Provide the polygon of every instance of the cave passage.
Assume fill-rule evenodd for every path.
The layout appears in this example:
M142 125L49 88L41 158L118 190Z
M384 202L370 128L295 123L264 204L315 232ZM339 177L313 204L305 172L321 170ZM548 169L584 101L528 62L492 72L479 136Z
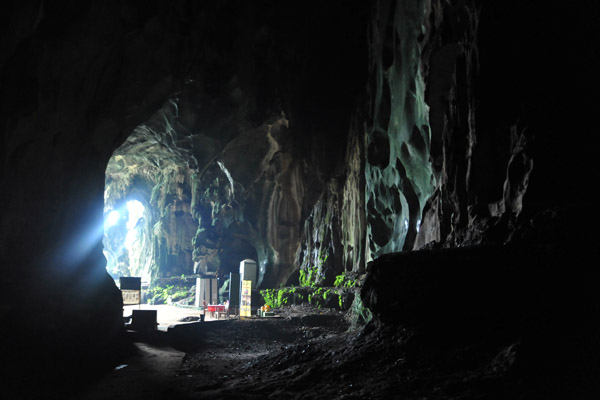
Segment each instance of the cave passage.
M115 280L122 276L133 276L131 271L142 271L142 278L146 281L149 279L148 272L144 270L144 265L139 264L145 260L141 257L144 244L144 238L143 229L145 206L139 201L134 199L126 201L125 206L120 209L114 209L107 212L104 224L104 243L109 243L113 242L116 246L104 248L104 254L107 260L106 270Z
M198 217L192 215L192 197L190 177L194 170L188 166L189 154L178 151L179 145L167 142L177 118L177 106L175 101L168 101L163 108L143 124L137 126L110 158L105 171L104 212L106 221L103 242L108 272L115 280L122 276L137 276L150 286L156 285L165 286L160 280L192 275L194 271L193 243L198 227Z

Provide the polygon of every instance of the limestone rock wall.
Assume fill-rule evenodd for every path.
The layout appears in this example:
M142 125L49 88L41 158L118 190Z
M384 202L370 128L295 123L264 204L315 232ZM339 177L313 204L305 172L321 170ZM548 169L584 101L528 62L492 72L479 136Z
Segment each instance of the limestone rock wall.
M427 245L458 246L468 244L477 244L488 241L499 242L506 240L511 224L515 223L523 207L523 198L528 188L529 176L534 166L529 145L531 137L516 115L508 124L504 118L490 119L496 116L484 114L490 98L479 78L481 58L478 48L480 9L476 2L464 2L456 5L432 1L429 10L430 14L426 45L422 57L427 73L426 101L430 108L429 118L431 129L431 161L436 183L434 192L425 205L422 227L417 238L416 248ZM501 106L494 112L501 113Z
M425 38L428 13L427 3L418 1L396 2L377 2L371 33L370 83L370 118L367 134L366 190L367 236L368 243L366 257L372 259L384 253L412 249L421 221L421 210L433 191L435 180L430 162L430 135L428 107L425 101L425 86L421 56Z
M597 177L591 127L595 126L597 73L597 4L566 9L557 0L542 8L527 2L492 3L479 1L267 2L43 2L31 0L10 3L0 40L0 263L7 292L0 302L0 319L5 326L19 326L19 334L36 336L43 325L46 348L71 354L65 365L100 359L122 334L120 295L105 271L102 241L105 178L111 177L114 205L129 195L143 200L150 210L144 229L157 240L147 246L147 258L172 267L171 273L200 270L228 273L244 258L257 258L263 287L292 281L299 266L320 269L324 284L344 270L364 271L366 263L384 253L418 248L506 241L517 226L540 210L586 198ZM3 353L19 354L18 345L3 333L0 342ZM40 361L30 352L22 357L53 370L51 351ZM112 155L132 158L111 171L105 170ZM86 348L85 339L96 344L85 351L71 351L60 344L66 336L76 350ZM44 303L45 314L33 316L27 310Z
M340 233L342 249L342 271L350 271L363 272L365 267L365 249L366 245L365 236L366 227L365 198L365 176L364 172L365 164L365 155L364 114L357 110L351 124L347 144L345 161L346 169L344 185L340 195L341 201L340 214L339 218L341 225Z
M193 54L196 59L180 87L149 120L140 124L115 153L127 167L109 167L107 171L107 188L114 200L145 191L145 199L152 211L145 223L153 239L146 257L151 260L152 275L178 275L185 273L217 274L222 276L236 270L240 261L246 258L258 259L259 267L259 284L270 286L288 281L298 270L297 258L305 219L344 158L339 144L346 140L355 98L364 88L362 80L349 80L365 69L366 46L341 41L353 36L362 38L366 29L367 4L346 8L343 20L333 27L327 22L327 15L339 12L333 4L319 11L308 5L285 6L259 15L254 8L223 4L221 8L208 7L199 11L218 17L226 14L239 21L238 25L221 25L213 31L201 31L207 37L197 37L203 50ZM303 24L289 26L279 20L279 12L304 12L319 23L311 31ZM354 180L363 162L357 158L353 164ZM337 251L336 270L341 264L342 251ZM353 196L361 190L354 181ZM358 250L351 262L362 259ZM339 45L346 50L329 51ZM354 222L347 218L346 223L353 226Z
M347 138L343 166L334 173L339 184L333 194L343 201L331 210L342 222L336 235L342 239L343 255L332 269L339 273L345 268L360 271L365 263L384 253L424 248L461 246L488 243L504 243L513 237L512 233L537 213L554 204L568 204L576 200L571 195L587 185L585 175L577 171L593 172L591 146L578 147L575 132L588 132L593 125L590 92L584 88L598 80L589 68L597 64L586 49L589 45L574 46L584 38L595 38L590 17L597 14L593 5L585 16L563 18L555 4L540 11L534 6L512 2L507 5L487 4L477 1L452 2L431 0L427 2L373 1L369 32L369 75L365 86L366 102L354 113L353 127ZM328 226L328 213L320 210L332 195L330 186L324 190L315 206L304 234L300 262L303 268L319 266L319 258L313 254L334 254L334 246L327 246L315 238L319 235L308 231L316 226ZM556 76L572 68L583 71L571 86ZM582 101L567 101L576 92ZM558 28L562 24L569 27L568 31ZM548 21L538 26L534 21Z
M193 246L192 239L198 227L198 223L192 216L191 210L190 171L186 168L176 168L161 172L160 181L155 188L149 206L160 213L152 227L154 264L152 272L153 276L179 276L183 274L191 274Z
M305 271L314 270L311 274L311 283L327 286L332 285L336 275L343 271L342 267L343 255L342 239L340 235L341 230L340 215L341 215L339 194L341 190L336 179L332 179L328 184L325 190L315 204L310 215L304 222L303 235L298 255L297 265Z
M431 128L431 159L435 180L435 190L424 207L422 225L414 247L451 247L487 243L502 243L511 239L512 232L545 209L585 201L577 194L598 171L593 165L592 149L588 146L580 146L577 137L594 125L594 102L588 89L598 85L597 75L592 70L599 65L587 48L597 45L599 35L592 16L599 14L597 6L591 4L576 12L566 13L557 1L545 7L511 2L501 5L474 1L456 2L430 1L428 8L426 43L422 53L426 84L425 99L430 108L429 121ZM577 71L572 80L560 78L566 71Z

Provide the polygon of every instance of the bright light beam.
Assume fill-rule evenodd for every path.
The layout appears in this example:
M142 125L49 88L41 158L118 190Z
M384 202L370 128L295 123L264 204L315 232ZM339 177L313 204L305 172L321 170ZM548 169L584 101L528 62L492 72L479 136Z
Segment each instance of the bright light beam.
M127 224L127 229L129 230L133 229L136 225L139 219L143 217L144 207L140 201L136 200L132 200L127 202L126 206L129 214L129 218Z
M120 218L120 213L116 210L114 210L110 212L106 218L104 225L106 229L107 228L113 226L117 224Z

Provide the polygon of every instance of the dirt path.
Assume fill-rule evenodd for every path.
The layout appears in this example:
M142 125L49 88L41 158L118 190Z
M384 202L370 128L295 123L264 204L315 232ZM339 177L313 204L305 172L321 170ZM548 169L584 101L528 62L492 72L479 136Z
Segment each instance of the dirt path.
M349 327L342 313L331 310L320 310L309 307L291 307L280 311L278 317L270 318L211 322L196 325L197 329L173 340L174 336L163 333L156 333L162 338L145 343L135 342L137 351L116 368L88 389L82 399L86 400L115 399L162 399L229 398L249 382L268 377L253 376L252 365L268 356L308 346L343 333ZM255 398L253 393L242 394L242 398ZM271 390L271 382L260 393ZM161 345L168 342L174 346Z
M198 349L187 352L180 369L173 382L173 392L179 399L210 399L233 398L243 399L267 397L277 390L272 383L273 378L280 379L259 362L281 354L289 354L297 350L309 349L319 343L324 343L328 340L343 340L348 326L343 314L334 310L321 310L310 307L290 307L279 311L279 318L238 320L219 325L206 324L206 327L216 327L205 332ZM293 363L291 358L286 362Z
M348 331L349 324L342 312L298 306L278 310L279 318L218 321L187 326L177 336L174 331L168 337L172 347L136 343L139 352L124 362L127 366L115 370L91 388L83 399L230 399L243 400L273 398L298 399L415 399L432 398L448 400L483 399L501 400L518 397L523 390L515 360L516 343L502 338L487 337L465 341L462 336L451 335L449 330L427 332L416 329L372 323L357 331Z
M181 365L185 354L170 347L160 347L143 343L135 343L136 353L128 358L114 370L89 389L81 399L86 400L125 399L142 399L151 400L166 399L170 397L171 383Z

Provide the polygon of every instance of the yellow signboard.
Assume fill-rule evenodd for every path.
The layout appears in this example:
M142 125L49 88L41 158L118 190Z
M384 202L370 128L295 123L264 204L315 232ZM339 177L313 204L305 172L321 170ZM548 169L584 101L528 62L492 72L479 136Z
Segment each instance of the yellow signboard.
M243 280L242 283L241 304L240 311L240 317L251 317L251 292L252 280Z

